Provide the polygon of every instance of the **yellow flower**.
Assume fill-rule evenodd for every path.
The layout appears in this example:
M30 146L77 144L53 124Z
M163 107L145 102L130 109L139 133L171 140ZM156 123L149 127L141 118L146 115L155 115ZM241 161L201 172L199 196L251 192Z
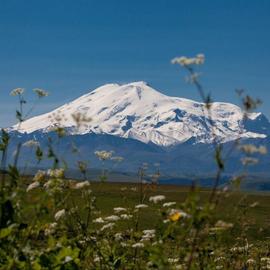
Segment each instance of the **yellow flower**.
M172 209L170 212L170 213L168 217L169 220L174 222L179 220L180 219L187 217L188 215L184 212L180 210Z
M169 216L169 219L172 221L178 221L182 216L180 212L176 212L172 214Z

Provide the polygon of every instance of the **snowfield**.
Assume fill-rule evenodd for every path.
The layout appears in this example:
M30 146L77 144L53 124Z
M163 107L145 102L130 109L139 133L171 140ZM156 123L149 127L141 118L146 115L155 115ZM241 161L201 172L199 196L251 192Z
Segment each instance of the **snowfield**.
M134 82L122 85L116 84L107 84L92 91L71 102L66 104L51 112L34 117L22 123L18 130L18 126L13 126L11 130L16 130L22 133L31 133L35 131L49 132L56 126L66 127L70 134L86 134L90 133L101 134L108 134L124 138L130 138L138 140L144 143L152 143L161 146L166 147L180 144L192 138L194 139L194 143L213 143L213 131L211 127L211 120L207 114L203 104L187 99L167 96L159 92L152 88L144 82ZM220 141L225 142L232 141L240 137L245 138L266 138L265 134L250 131L246 130L242 120L243 114L241 108L233 104L216 102L212 104L211 116L215 129L215 133ZM262 113L253 113L248 116L250 121L255 121L261 117ZM84 120L78 128L74 117L80 115ZM90 117L92 121L88 121Z

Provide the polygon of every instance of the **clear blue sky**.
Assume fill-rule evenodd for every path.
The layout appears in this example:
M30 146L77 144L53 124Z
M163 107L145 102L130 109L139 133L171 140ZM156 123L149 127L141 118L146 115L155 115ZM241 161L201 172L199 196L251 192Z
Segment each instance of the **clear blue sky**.
M127 82L141 80L147 81L155 88L169 95L199 99L193 87L184 82L185 73L175 66L171 65L170 61L173 57L183 55L192 56L197 53L205 53L207 62L203 68L203 82L216 100L237 103L235 88L245 88L250 94L261 98L265 102L261 109L270 118L270 93L269 89L270 79L270 0L203 0L199 1L159 0L130 1L126 0L62 0L0 0L0 126L7 126L14 123L14 109L16 105L15 99L9 96L10 89L21 87L30 90L36 86L47 90L52 94L36 109L36 114L48 111L87 92L88 90L109 82Z

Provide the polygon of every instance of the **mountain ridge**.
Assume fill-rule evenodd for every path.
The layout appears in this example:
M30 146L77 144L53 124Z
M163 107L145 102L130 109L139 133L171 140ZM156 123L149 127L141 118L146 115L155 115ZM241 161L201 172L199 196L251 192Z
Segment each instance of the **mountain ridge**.
M207 115L203 103L183 98L166 96L148 85L146 82L139 81L121 85L113 83L103 85L76 99L50 112L28 119L19 126L13 126L11 130L29 134L35 131L48 132L58 126L64 127L69 131L69 135L80 135L92 133L99 134L107 134L124 138L131 138L146 143L152 143L164 147L172 147L193 139L194 143L212 143L214 139L212 135L212 124L214 124L217 138L222 142L227 142L235 140L239 138L266 138L270 130L270 125L268 119L261 113L250 113L247 118L248 126L243 120L243 113L240 107L230 103L218 102L212 103L211 110L212 114L211 118ZM76 126L76 115L84 122ZM263 119L263 128L257 119ZM91 117L92 121L88 121Z

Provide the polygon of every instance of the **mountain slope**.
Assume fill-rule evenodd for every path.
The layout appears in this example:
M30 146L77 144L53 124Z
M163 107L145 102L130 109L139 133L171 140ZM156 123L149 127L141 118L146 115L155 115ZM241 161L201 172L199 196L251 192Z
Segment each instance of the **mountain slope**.
M14 126L11 130L17 130L22 133L31 133L36 131L47 132L51 131L53 127L57 126L66 127L70 135L97 134L107 134L119 137L135 139L144 143L152 143L164 147L171 147L185 142L192 139L193 143L209 143L213 142L211 126L211 121L207 115L203 104L191 100L180 98L167 96L153 89L144 82L136 82L122 85L114 84L109 84L102 86L87 94L49 113L34 117L24 122L18 130L18 126ZM215 131L220 141L225 142L233 141L238 138L240 133L242 138L264 138L268 135L270 128L269 121L260 113L253 113L249 115L245 124L242 120L243 116L240 108L233 104L216 102L212 104L212 120L215 126ZM91 118L91 122L85 121L78 127L75 119L80 117L86 120Z

